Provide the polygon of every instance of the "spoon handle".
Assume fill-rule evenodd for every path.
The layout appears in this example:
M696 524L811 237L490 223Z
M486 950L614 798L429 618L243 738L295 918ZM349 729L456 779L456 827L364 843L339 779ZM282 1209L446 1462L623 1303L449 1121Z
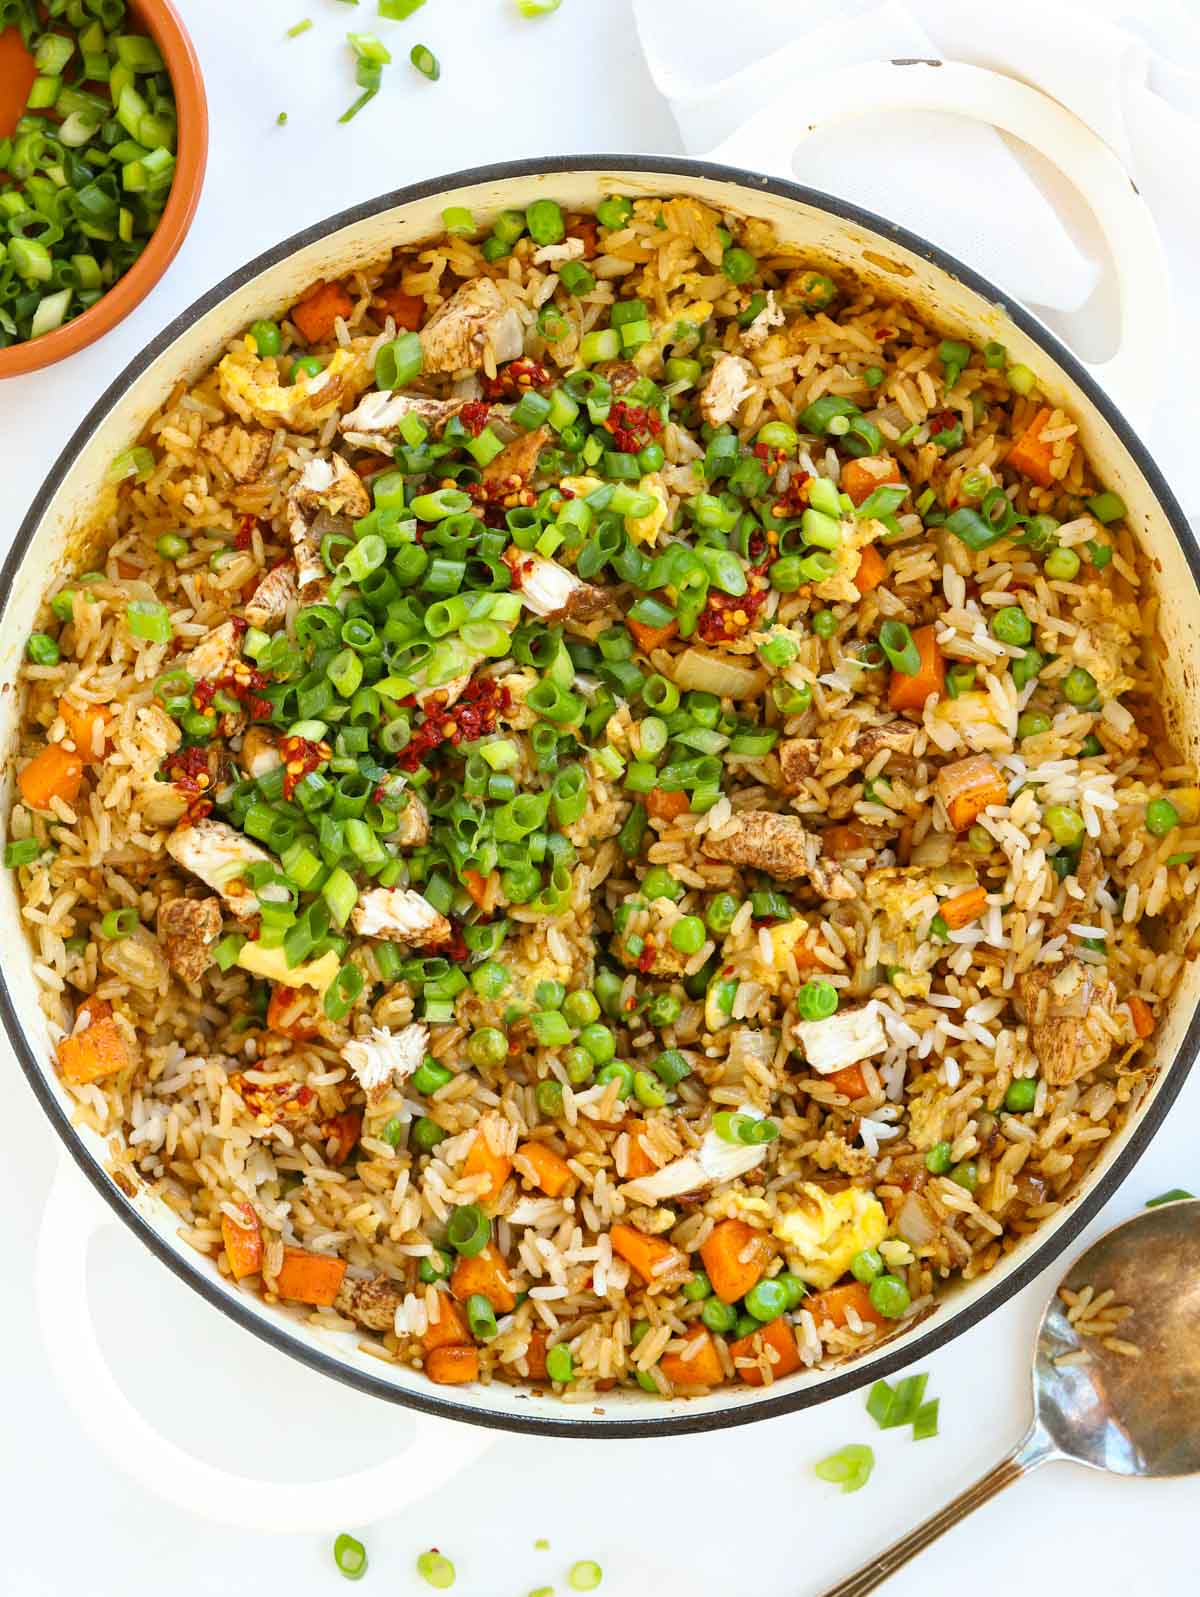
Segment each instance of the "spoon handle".
M1053 1443L1035 1426L1008 1456L966 1490L851 1576L825 1592L822 1597L864 1597L971 1512L1028 1472L1057 1455Z

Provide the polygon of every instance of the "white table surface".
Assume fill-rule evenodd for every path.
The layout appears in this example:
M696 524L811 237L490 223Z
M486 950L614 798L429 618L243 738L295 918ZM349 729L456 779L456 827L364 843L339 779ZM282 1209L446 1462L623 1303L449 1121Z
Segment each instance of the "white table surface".
M377 23L369 0L355 10L334 0L179 0L207 73L213 141L205 191L194 227L167 279L122 327L65 365L0 387L5 522L10 536L58 450L101 389L159 328L225 273L296 228L373 194L476 161L576 150L677 151L675 126L645 77L624 0L566 0L556 17L528 23L509 0L433 0L408 24ZM876 1430L855 1394L808 1413L714 1435L632 1443L506 1437L438 1497L361 1532L372 1557L366 1590L428 1591L412 1571L417 1552L436 1543L455 1559L462 1597L514 1597L562 1579L574 1558L599 1558L612 1597L815 1594L975 1478L1017 1440L1027 1420L1028 1348L1052 1279L1044 1278L925 1365L942 1404L942 1437L924 1444ZM11 1059L0 1084L6 1154L0 1224L5 1309L0 1345L5 1414L0 1429L0 1589L14 1597L125 1597L169 1585L176 1597L341 1590L323 1538L258 1538L163 1506L117 1473L83 1436L52 1383L30 1311L39 1214L60 1149ZM297 1480L361 1466L387 1456L407 1424L403 1412L348 1391L281 1357L211 1312L122 1231L109 1229L96 1244L90 1269L102 1339L125 1391L201 1458L246 1474ZM1172 1596L1195 1591L1195 1485L1125 1483L1061 1464L1010 1490L891 1583L897 1597L938 1589L998 1594L1023 1581L1044 1590ZM1158 1190L1198 1182L1192 1113L1200 1108L1200 1078L1186 1089L1150 1151L1089 1234L1126 1217ZM347 129L333 119L356 94L341 39L346 27L375 28L398 48L383 95ZM848 1498L814 1480L811 1462L852 1439L874 1445L878 1464L868 1489ZM440 55L444 77L435 87L416 76L404 58L418 39ZM317 26L299 40L282 43L283 29L308 14Z

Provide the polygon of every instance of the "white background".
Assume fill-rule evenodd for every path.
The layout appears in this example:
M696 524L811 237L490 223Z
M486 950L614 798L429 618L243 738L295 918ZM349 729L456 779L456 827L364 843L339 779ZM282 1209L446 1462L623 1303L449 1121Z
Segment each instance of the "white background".
M290 232L375 193L479 161L578 151L677 151L675 125L644 74L626 0L566 0L556 17L526 22L510 0L433 0L407 24L376 23L370 0L353 9L334 0L179 0L207 76L213 137L206 186L194 227L167 279L116 332L62 366L0 386L3 503L9 537L63 443L103 387L162 325L225 274ZM876 1431L856 1394L808 1413L702 1438L598 1443L505 1437L451 1486L401 1517L362 1530L372 1560L365 1591L428 1591L412 1571L417 1552L436 1543L456 1561L462 1597L519 1597L541 1584L558 1587L571 1560L594 1556L605 1566L604 1594L813 1596L974 1479L1018 1439L1028 1419L1028 1350L1051 1279L1047 1277L925 1365L942 1404L942 1437L923 1444ZM160 1504L113 1470L81 1433L52 1384L30 1308L40 1209L60 1150L12 1061L0 1082L4 1161L0 1461L0 1589L17 1597L119 1597L169 1586L178 1597L342 1590L323 1538L266 1539L214 1526ZM122 1231L107 1231L92 1253L92 1290L103 1341L126 1391L176 1439L207 1460L256 1477L300 1480L359 1467L388 1456L405 1437L404 1413L341 1388L283 1359L208 1310ZM1172 1596L1196 1591L1195 1485L1125 1483L1060 1464L1013 1488L892 1582L889 1592L1051 1590ZM1200 1079L1186 1089L1152 1148L1090 1235L1133 1213L1148 1195L1200 1179L1191 1115L1200 1105ZM348 128L334 121L356 92L342 37L346 27L378 28L397 55L381 96ZM852 1439L876 1447L877 1469L866 1491L844 1498L812 1477L811 1462ZM420 40L440 56L444 78L430 86L407 66L407 48ZM298 40L283 42L284 29L307 14L317 26Z

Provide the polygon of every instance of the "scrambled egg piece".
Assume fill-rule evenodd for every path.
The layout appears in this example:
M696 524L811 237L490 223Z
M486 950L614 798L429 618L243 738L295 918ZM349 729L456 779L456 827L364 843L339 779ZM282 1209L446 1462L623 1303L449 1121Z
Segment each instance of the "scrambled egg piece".
M831 577L816 584L813 591L817 597L833 602L857 603L861 597L854 580L862 561L861 549L874 542L887 530L882 523L874 519L847 518L841 522L842 542L836 550L830 551L837 559L837 569Z
M943 698L934 711L935 718L956 728L963 736L968 747L975 752L1009 748L1009 734L997 713L991 697L987 692L970 691L961 694L957 699Z
M853 1187L832 1194L813 1183L802 1183L796 1190L798 1205L775 1219L772 1233L783 1243L792 1273L819 1290L827 1289L849 1270L851 1260L862 1250L878 1247L887 1235L888 1223L882 1205L872 1194Z
M661 479L657 473L651 473L641 479L638 490L656 499L655 508L643 517L628 516L624 518L625 528L630 538L636 543L653 544L657 539L658 533L666 521L668 512L667 495Z
M259 977L291 987L310 986L322 994L337 976L340 966L338 955L331 949L317 960L289 967L283 947L266 948L260 943L246 943L238 954L237 965Z
M321 372L284 385L275 359L249 359L241 351L225 355L217 369L222 398L244 421L255 420L268 427L283 426L294 432L312 432L340 406L366 386L371 375L363 352L339 347Z

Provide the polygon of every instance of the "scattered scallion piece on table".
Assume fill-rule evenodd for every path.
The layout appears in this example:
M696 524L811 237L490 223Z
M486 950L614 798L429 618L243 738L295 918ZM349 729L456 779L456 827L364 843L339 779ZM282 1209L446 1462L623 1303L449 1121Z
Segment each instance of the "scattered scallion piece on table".
M1195 1195L1185 1189L1175 1188L1167 1191L1154 1198L1147 1200L1145 1207L1155 1207L1178 1201L1192 1199Z
M562 0L517 0L518 8L523 16L530 18L542 17L554 13L559 7Z
M875 1461L873 1450L864 1444L849 1444L814 1465L816 1475L824 1481L840 1485L844 1493L857 1491L867 1483L873 1470Z
M602 1579L602 1568L595 1560L582 1560L575 1563L570 1567L567 1577L568 1584L573 1591L592 1591L600 1586Z
M425 77L431 81L436 81L440 78L441 72L440 64L432 52L424 44L417 44L412 47L409 58L412 65Z
M359 1580L365 1575L368 1565L366 1549L362 1543L348 1533L341 1533L335 1540L333 1550L334 1561L340 1573L349 1580Z
M417 1573L431 1586L437 1589L448 1589L454 1585L456 1577L454 1564L436 1549L432 1549L419 1555L416 1563Z
M384 19L400 21L406 19L417 11L424 4L426 0L378 0L378 15Z
M313 23L311 19L305 18L286 30L285 38L294 38L299 36L308 31L313 27Z

